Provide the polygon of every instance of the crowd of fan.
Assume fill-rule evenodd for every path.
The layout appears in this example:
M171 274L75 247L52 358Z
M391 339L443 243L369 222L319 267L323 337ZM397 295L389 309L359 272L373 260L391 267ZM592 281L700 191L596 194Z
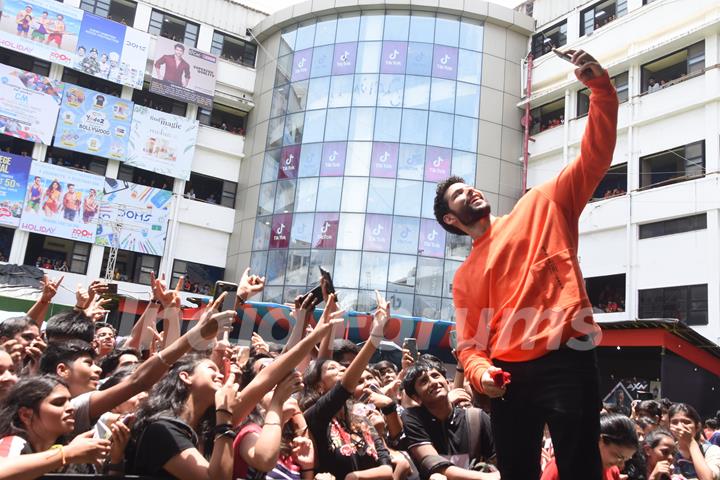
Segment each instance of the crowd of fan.
M0 479L33 479L49 472L137 474L163 478L198 479L263 479L267 478L368 480L373 479L498 479L490 417L482 408L488 403L466 383L459 367L451 381L443 363L433 356L404 350L400 364L385 361L369 364L383 338L390 306L379 293L367 340L361 346L334 338L344 331L344 312L338 309L334 295L325 296L325 308L316 322L312 313L316 306L313 295L298 297L292 307L295 323L284 346L269 343L254 333L249 348L230 344L227 333L237 314L234 310L219 311L223 296L210 303L198 321L181 336L180 288L169 289L164 280L152 278L152 299L127 338L118 337L112 325L104 323L107 285L99 280L77 290L75 309L44 319L61 281L45 279L41 297L25 315L0 322ZM717 480L720 476L720 434L715 420L703 423L691 405L647 401L634 405L629 418L610 405L602 415L599 446L607 478ZM237 306L263 289L265 279L249 274L249 268L239 282ZM549 434L537 454L544 467L543 480L558 478Z

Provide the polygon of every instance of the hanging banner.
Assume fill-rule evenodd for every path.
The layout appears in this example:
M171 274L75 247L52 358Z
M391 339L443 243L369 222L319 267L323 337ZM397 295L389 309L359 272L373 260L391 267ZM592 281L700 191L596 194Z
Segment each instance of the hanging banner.
M103 177L84 172L47 163L33 161L30 168L26 201L19 226L23 230L74 240L92 243L95 239L99 201L98 196L103 186Z
M149 50L150 34L126 26L116 22L85 12L82 21L72 67L84 73L138 89L142 89L144 77Z
M149 91L185 102L195 103L201 107L208 109L212 108L216 82L217 62L217 57L213 55L163 37L158 37L155 42L153 59L152 78Z
M5 0L0 3L2 7L2 16L0 20L0 46L21 53L66 66L71 66L75 57L75 53L84 12L80 9L68 6L55 0Z
M105 177L105 182L100 200L100 209L95 244L103 246L110 246L145 254L161 256L164 250L169 212L172 196L172 192Z
M49 145L53 134L60 104L62 99L64 84L50 79L44 76L0 64L0 133L30 141Z
M10 226L17 227L20 223L20 219L25 198L28 176L32 159L29 157L12 154L10 153L0 152L0 224ZM30 192L28 189L28 196L31 197Z
M66 149L122 161L126 157L127 145L129 140L133 102L74 85L66 84L54 138L53 145Z
M190 176L191 166L197 138L199 122L175 115L159 111L135 104L133 110L132 123L127 156L125 160L126 164L177 178L188 180Z

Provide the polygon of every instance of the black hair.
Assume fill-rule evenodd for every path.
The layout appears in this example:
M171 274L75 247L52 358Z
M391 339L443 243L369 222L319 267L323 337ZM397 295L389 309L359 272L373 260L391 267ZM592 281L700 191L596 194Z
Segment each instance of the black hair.
M379 372L389 369L393 370L393 372L398 373L398 367L392 362L387 360L383 360L379 362L378 362L373 365L373 368Z
M600 425L601 437L605 443L609 443L627 447L638 448L638 439L635 425L632 420L624 415L611 413L600 416Z
M668 431L664 429L660 428L653 431L646 435L643 441L643 445L653 449L657 447L663 438L670 438L675 442L673 435Z
M95 322L95 331L99 330L101 328L110 328L116 336L117 332L117 331L114 326L109 323L105 322Z
M702 420L699 414L695 408L688 404L684 403L676 403L671 406L668 413L668 418L671 420L675 415L679 414L683 414L692 420L696 425L696 432L695 439L699 441L701 437L702 433Z
M106 390L117 385L123 381L132 374L137 367L137 365L128 365L114 371L107 379L106 381L101 384L98 388L99 391Z
M334 360L327 358L318 358L310 363L306 369L303 376L304 390L300 403L300 408L304 411L314 404L323 395L319 388L322 376L322 371L325 364Z
M432 370L436 370L444 375L443 371L441 371L435 363L423 360L419 360L408 368L402 383L405 393L409 396L414 396L418 393L415 388L415 383L422 375L427 374Z
M121 349L116 349L103 358L100 364L100 368L102 369L101 378L104 378L112 374L117 368L119 364L121 356L128 354L136 356L139 361L142 357L138 350L127 348L119 348Z
M663 413L666 413L670 408L673 404L673 403L670 399L666 398L662 398L660 401L661 407L663 411Z
M40 362L40 372L46 374L55 374L57 370L58 365L63 364L70 364L79 358L86 356L95 359L95 352L90 343L80 340L68 340L70 341L59 343L50 343L42 356Z
M440 372L443 376L447 377L447 371L442 361L437 357L431 354L427 353L419 354L418 360L430 364Z
M353 355L357 355L361 349L355 343L349 340L345 339L335 339L332 344L333 356L333 360L338 361L346 354L348 353Z
M19 436L27 440L27 431L20 418L19 413L20 408L29 408L35 412L37 412L42 401L49 396L53 389L58 385L68 386L63 380L54 375L38 375L40 376L25 377L20 379L10 390L7 396L0 405L0 438L15 435Z
M266 359L274 359L271 355L263 353L249 358L249 359L242 368L239 380L240 388L242 389L246 387L253 379L256 375L255 369L255 365L258 361Z
M46 330L46 335L48 342L63 341L74 339L82 340L89 343L94 340L95 328L95 324L81 312L68 311L53 316L47 321Z
M649 427L652 427L653 429L657 428L658 424L658 420L655 418L644 416L636 419L635 422L640 428L644 430Z
M662 405L658 402L654 400L644 400L639 403L636 408L636 412L642 416L648 416L652 418L660 419L662 416Z
M181 43L177 43L174 45L174 49L179 48L181 48L183 51L184 53L185 49L185 46Z
M444 220L444 216L451 212L448 201L446 200L445 195L448 189L453 185L457 183L465 183L464 179L458 176L451 176L437 185L433 208L435 217L438 223L448 232L458 235L466 235L466 233L454 226L447 224Z
M714 418L707 418L705 422L705 427L710 429L717 430L718 426L718 421Z
M26 316L17 316L8 318L0 322L0 337L11 338L20 333L30 326L34 325L33 320Z

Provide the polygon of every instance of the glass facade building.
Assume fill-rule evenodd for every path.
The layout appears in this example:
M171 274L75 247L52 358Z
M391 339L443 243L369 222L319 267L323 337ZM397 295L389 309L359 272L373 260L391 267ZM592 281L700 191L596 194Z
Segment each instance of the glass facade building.
M254 139L261 166L249 264L253 272L267 276L263 301L288 302L319 281L318 265L330 270L343 307L364 311L375 308L374 289L383 292L390 301L394 313L448 319L453 317L451 293L454 273L470 251L470 238L446 234L432 215L436 183L453 174L474 184L476 177L485 24L480 20L436 12L370 10L335 14L283 26L276 48L265 53L275 58L265 138Z

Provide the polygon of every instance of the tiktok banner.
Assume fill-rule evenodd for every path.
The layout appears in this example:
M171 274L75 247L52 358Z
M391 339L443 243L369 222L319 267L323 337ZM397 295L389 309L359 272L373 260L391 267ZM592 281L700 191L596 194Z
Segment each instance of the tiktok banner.
M380 69L381 73L392 74L404 74L405 70L407 54L407 43L403 42L384 42L382 50L382 59Z
M320 172L320 176L342 176L344 172L345 161L346 157L346 143L342 142L337 142L335 143L327 143L323 145Z
M421 219L420 238L418 250L421 255L443 258L444 257L445 243L445 231L440 227L438 223L433 220L425 219Z
M332 74L335 75L352 74L355 70L357 51L357 43L342 43L335 45L335 50L334 50L332 70Z
M426 151L425 172L425 181L435 182L439 182L450 176L451 168L451 150L449 149L437 147L427 147Z
M321 249L335 249L336 247L339 221L339 213L317 213L315 216L314 229L313 233L312 248Z
M454 80L457 76L458 50L459 49L445 46L437 45L434 48L432 71L432 76L442 78Z
M284 214L278 214L273 216L270 235L269 249L274 249L289 248L292 219L292 214L286 213Z
M294 82L308 79L310 75L313 49L306 49L295 53L293 61L293 67L291 77L291 81Z
M364 236L363 249L370 251L389 251L390 244L392 217L388 215L368 214L366 217L365 232Z
M288 179L297 178L299 165L300 151L300 145L293 146L282 148L278 174L278 179Z
M374 143L372 151L372 160L370 173L372 177L376 177L395 178L396 175L399 145L395 143Z

